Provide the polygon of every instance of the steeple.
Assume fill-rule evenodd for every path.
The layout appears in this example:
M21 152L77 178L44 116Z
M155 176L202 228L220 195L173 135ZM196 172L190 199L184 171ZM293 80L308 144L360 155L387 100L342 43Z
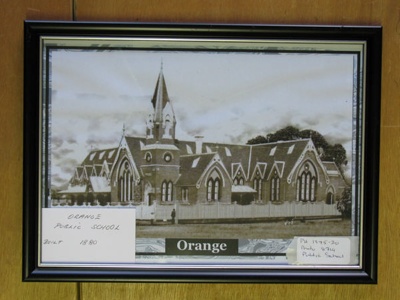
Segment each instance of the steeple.
M165 81L163 71L163 62L161 62L161 66L159 75L157 81L153 96L151 100L153 108L153 114L149 114L149 118L147 121L147 133L146 135L148 139L154 140L153 142L165 143L169 143L174 141L175 137L175 131L176 121L174 111L170 99L168 95L167 87Z
M151 101L153 105L155 119L154 117L154 122L162 122L162 118L163 110L168 102L170 101L169 99L165 81L163 73L163 65L161 62L161 67L155 90Z
M123 123L122 134L119 145L120 148L121 146L125 141L126 132L125 123Z

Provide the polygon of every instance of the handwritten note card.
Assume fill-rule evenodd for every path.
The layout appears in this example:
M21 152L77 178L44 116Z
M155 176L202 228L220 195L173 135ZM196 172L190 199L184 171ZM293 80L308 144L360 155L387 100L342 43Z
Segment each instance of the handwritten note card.
M297 263L301 264L324 265L345 265L350 263L351 253L351 242L349 238L345 237L297 237Z
M43 208L42 213L41 259L43 263L82 263L89 264L93 263L112 264L125 264L134 263L135 257L135 218L136 216L134 208L126 208L122 209L112 208L95 209L93 208Z

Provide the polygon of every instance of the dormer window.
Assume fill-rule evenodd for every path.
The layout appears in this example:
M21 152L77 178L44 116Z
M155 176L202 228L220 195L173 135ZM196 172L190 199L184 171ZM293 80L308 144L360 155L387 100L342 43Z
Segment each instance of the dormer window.
M275 147L277 146L273 147L270 151L269 155L272 156L274 155L277 147Z
M293 145L288 148L288 152L286 153L291 154L293 152L295 145L294 143Z

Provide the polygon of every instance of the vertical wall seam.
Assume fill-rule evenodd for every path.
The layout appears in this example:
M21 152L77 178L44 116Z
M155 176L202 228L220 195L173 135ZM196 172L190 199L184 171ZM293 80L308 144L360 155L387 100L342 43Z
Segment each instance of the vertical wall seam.
M77 0L72 0L72 20L75 21L77 20L76 16L76 12Z
M77 300L81 300L82 298L82 293L81 284L83 283L79 282L77 284Z

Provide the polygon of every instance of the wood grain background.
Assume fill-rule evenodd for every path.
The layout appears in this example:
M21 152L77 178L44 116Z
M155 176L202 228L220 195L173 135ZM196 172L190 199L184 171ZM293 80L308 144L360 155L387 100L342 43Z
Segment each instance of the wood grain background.
M400 255L399 222L400 206L399 182L400 168L400 118L399 114L400 98L400 1L396 0L190 0L183 1L175 0L95 0L16 0L12 1L0 0L0 141L2 149L0 153L0 223L0 299L139 299L342 299L400 299L399 283ZM23 23L24 19L57 20L187 22L294 24L355 25L383 25L382 105L379 232L379 283L375 285L226 284L137 284L101 283L22 283L22 133L23 111Z

